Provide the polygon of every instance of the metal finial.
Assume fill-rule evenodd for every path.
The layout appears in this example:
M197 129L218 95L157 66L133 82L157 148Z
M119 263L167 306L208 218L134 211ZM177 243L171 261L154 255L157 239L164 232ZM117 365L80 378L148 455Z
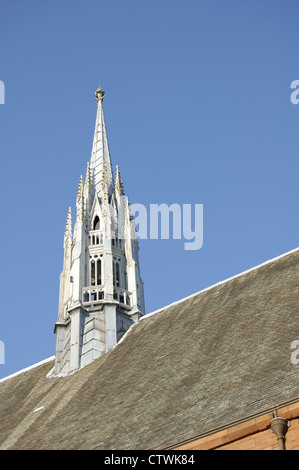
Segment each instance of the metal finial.
M104 101L103 100L105 93L103 89L102 89L100 85L99 86L95 92L95 96L96 96L95 100L96 102L100 101Z

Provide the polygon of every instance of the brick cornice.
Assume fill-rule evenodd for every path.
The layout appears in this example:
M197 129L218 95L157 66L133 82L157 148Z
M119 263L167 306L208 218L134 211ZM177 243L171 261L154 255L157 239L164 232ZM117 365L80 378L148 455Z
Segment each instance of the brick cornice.
M224 445L228 444L243 438L253 435L270 428L270 423L273 417L273 412L269 412L255 418L252 418L222 430L193 440L181 445L174 446L171 448L178 450L212 450ZM279 416L290 421L299 417L299 401L282 408L275 408L275 410Z

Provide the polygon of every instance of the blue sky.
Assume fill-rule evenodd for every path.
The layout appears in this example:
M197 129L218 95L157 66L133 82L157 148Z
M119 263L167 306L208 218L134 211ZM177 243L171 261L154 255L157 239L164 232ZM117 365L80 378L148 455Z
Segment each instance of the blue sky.
M299 240L298 195L299 106L290 102L291 81L299 79L298 54L299 47L298 22L299 6L296 0L151 0L19 1L2 1L0 21L0 79L5 85L5 105L0 105L1 205L1 265L0 276L1 296L0 339L5 345L5 364L0 366L0 378L55 354L54 324L57 318L59 278L62 267L64 227L69 204L74 208L79 178L85 171L90 156L96 111L94 92L100 82L105 91L104 109L113 166L119 165L126 192L131 203L152 204L204 204L204 244L199 251L185 251L183 240L140 240L141 272L145 286L146 309L148 313L295 248Z

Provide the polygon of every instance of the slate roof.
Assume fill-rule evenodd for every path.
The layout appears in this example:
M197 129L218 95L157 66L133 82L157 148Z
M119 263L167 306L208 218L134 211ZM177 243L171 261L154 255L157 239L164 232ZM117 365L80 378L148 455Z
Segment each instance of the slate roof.
M109 352L69 377L48 379L46 375L53 365L52 360L0 382L0 449L100 449L111 450L164 449L205 434L273 408L277 405L299 399L299 366L291 363L291 343L299 337L298 311L299 305L299 248L280 257L147 316L129 330L121 342Z

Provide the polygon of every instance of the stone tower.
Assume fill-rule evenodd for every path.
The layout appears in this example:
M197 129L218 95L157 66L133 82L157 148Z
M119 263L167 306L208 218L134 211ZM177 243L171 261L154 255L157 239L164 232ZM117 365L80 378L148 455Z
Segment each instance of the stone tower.
M77 370L103 354L114 346L129 327L144 314L144 305L143 282L140 276L138 246L135 227L128 200L124 194L123 184L117 167L114 181L103 110L103 102L104 92L100 86L96 91L97 113L91 158L87 166L85 181L80 176L76 205L76 219L73 230L71 208L68 212L64 240L64 251L63 270L60 277L59 312L54 331L57 337L54 375L67 375Z

